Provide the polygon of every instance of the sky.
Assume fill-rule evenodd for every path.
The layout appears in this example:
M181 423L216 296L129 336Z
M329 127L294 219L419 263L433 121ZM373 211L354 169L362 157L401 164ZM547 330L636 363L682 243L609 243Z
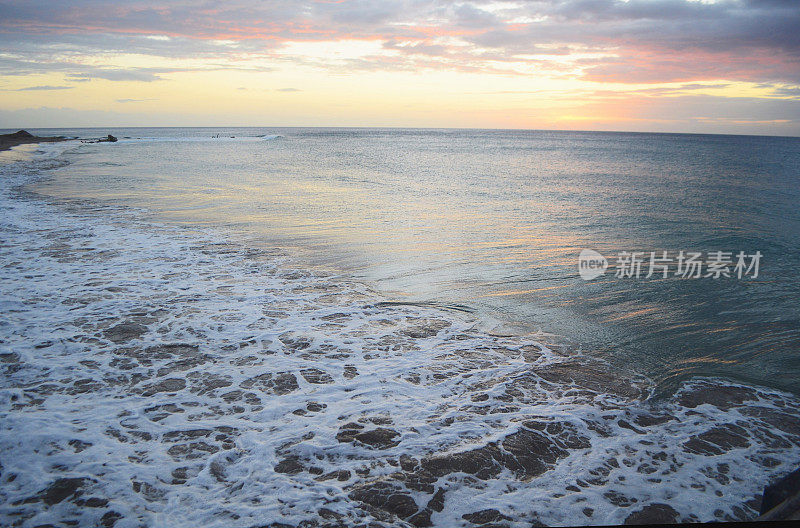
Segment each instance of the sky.
M313 0L153 1L144 0L0 1L0 128L103 126L332 126L448 127L727 133L800 136L800 0L600 0L526 1Z

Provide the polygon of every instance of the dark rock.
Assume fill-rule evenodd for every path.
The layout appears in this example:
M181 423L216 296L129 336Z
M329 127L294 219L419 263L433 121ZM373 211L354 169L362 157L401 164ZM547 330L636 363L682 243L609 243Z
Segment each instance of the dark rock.
M624 525L647 525L670 524L674 524L679 522L679 515L677 511L670 506L665 504L655 503L646 506L640 510L632 513L624 520Z
M179 372L191 369L204 363L211 360L211 356L203 355L197 355L199 356L186 358L170 362L157 370L157 376L164 376L174 372Z
M274 382L274 392L277 394L287 394L299 388L296 378L293 373L281 373L276 376Z
M96 497L91 497L86 499L80 499L75 501L75 504L82 507L96 508L108 506L109 500Z
M338 441L343 443L354 442L357 434L359 434L359 431L364 429L364 426L355 422L351 422L340 427L340 431L337 433L336 438Z
M637 385L626 376L621 376L610 368L597 364L590 365L574 362L565 362L547 366L535 372L542 378L559 385L573 385L597 393L610 393L626 399L638 399L645 395L645 390Z
M214 461L209 464L209 472L217 481L222 483L226 481L226 473L225 468L220 462Z
M800 488L800 469L797 469L776 482L766 487L763 496L760 511L762 515L780 504L786 500L791 496L797 493Z
M304 466L299 462L299 457L295 456L289 456L283 460L278 463L275 467L274 471L278 473L291 474L297 474L304 471Z
M327 373L319 369L313 368L309 368L301 370L302 377L309 383L316 384L329 384L334 382L333 378Z
M749 416L758 418L773 427L783 432L795 437L800 436L800 417L791 413L780 412L773 408L769 408L758 406L749 406L740 410L741 413ZM793 442L800 445L800 443L796 437Z
M74 450L77 453L81 452L94 444L76 439L72 439L68 443Z
M406 454L402 454L399 459L399 463L402 470L407 472L411 472L415 470L419 464L418 460Z
M163 440L168 442L192 440L197 438L209 436L212 431L209 429L203 429L199 429L172 431L166 433L162 436Z
M295 350L303 350L307 348L311 345L312 339L304 336L297 336L292 332L286 332L278 337L281 342L288 348Z
M377 428L372 430L363 432L356 434L354 438L360 442L377 449L385 449L399 445L399 440L393 440L400 435L398 432L387 428Z
M457 472L461 472L473 475L480 479L487 479L497 476L502 470L502 466L497 463L497 459L502 459L503 455L495 443L486 446L468 451L450 454L436 455L424 458L420 462L421 470L435 478Z
M410 474L402 473L395 473L394 478L399 481L403 482L408 489L422 492L426 494L433 494L435 490L434 485L438 478L423 470L420 470Z
M370 505L395 515L402 519L407 519L416 513L418 509L417 505L411 496L401 490L389 482L381 481L376 482L363 485L353 491L348 495L352 499Z
M188 375L191 380L190 392L200 395L212 394L217 389L228 387L233 384L232 378L229 376L220 375L211 373L205 373L195 372Z
M549 438L536 432L525 429L521 429L520 431L506 437L501 444L507 455L502 458L503 465L516 473L521 477L526 478L534 477L543 473L559 459L568 455L567 451L559 447Z
M14 364L20 362L20 356L16 353L0 353L0 363L7 363Z
M415 526L419 528L424 528L433 526L431 519L431 510L423 509L408 519L408 522Z
M187 459L188 460L200 458L219 451L219 447L204 442L200 441L183 444L177 444L169 448L166 452L176 460L183 459Z
M442 488L438 488L436 492L427 504L427 508L437 512L443 511L444 507L445 493Z
M255 388L267 393L271 393L279 395L283 395L291 393L299 388L295 375L290 372L280 372L276 373L265 373L243 381L240 386L246 389Z
M730 424L726 424L719 427L715 427L705 432L691 438L682 445L689 452L710 455L716 455L721 454L735 448L742 448L747 447L751 444L747 438L747 433L743 428Z
M18 145L30 143L43 142L52 142L63 141L66 139L62 136L52 137L38 137L31 134L24 130L21 130L17 132L9 134L0 134L0 150L4 150Z
M334 511L327 508L320 508L317 512L320 517L327 520L340 520L344 518L344 515Z
M638 425L642 427L649 427L655 425L659 425L668 421L676 419L674 417L667 415L662 415L640 414L635 417L634 422Z
M142 393L143 396L152 396L163 391L167 393L180 391L186 387L186 383L185 380L178 378L168 378L144 387Z
M164 491L146 482L134 481L132 483L132 488L135 492L140 494L149 502L163 502L165 498L165 494Z
M101 517L100 521L100 525L105 528L111 528L115 525L118 520L122 518L122 515L114 511L108 511Z
M554 440L541 433L524 428L517 432L507 436L500 444L494 443L472 450L458 453L428 456L420 461L421 473L430 477L437 478L451 473L462 472L473 475L481 480L495 477L505 469L512 470L520 479L528 479L538 476L552 467L558 459L567 456L568 451L557 445Z
M522 423L525 428L542 432L547 434L557 446L563 449L583 449L591 447L591 443L589 438L579 433L576 427L571 423L567 422L545 421L531 421L533 420Z
M328 407L326 404L322 404L315 402L309 402L306 407L306 409L310 412L319 412Z
M348 470L338 470L319 476L314 480L321 481L325 481L335 479L341 482L348 481L351 477L351 472Z
M637 498L629 497L615 490L610 490L602 494L603 496L616 506L623 507L627 507L633 504L638 502Z
M625 420L618 420L618 425L623 428L631 430L637 433L638 434L645 434L645 431L642 430L637 428Z
M83 394L89 392L95 392L101 389L104 385L100 382L96 380L89 378L74 381L73 385L66 390L66 393L72 395Z
M691 388L692 389L681 394L678 401L682 406L692 408L705 404L709 404L724 410L728 409L735 405L739 405L746 401L757 400L757 394L755 390L750 388L735 386L722 386L714 384L699 383Z
M173 485L184 484L190 477L190 467L179 467L170 472L173 479L171 482Z
M232 403L243 399L246 404L254 406L257 406L261 404L261 400L252 392L246 392L237 389L226 393L220 397L227 403Z
M473 524L479 524L481 525L490 523L494 523L505 520L511 520L511 518L504 515L496 509L486 509L476 512L462 515L462 518Z
M91 480L86 478L59 478L44 490L40 493L42 501L46 504L51 506L71 497L81 495L81 489Z
M82 142L87 143L93 143L112 142L116 142L119 140L114 136L110 134L109 134L104 138L93 140L82 140Z
M103 333L104 337L117 344L123 343L135 339L139 338L148 331L148 327L137 323L122 323L107 329Z

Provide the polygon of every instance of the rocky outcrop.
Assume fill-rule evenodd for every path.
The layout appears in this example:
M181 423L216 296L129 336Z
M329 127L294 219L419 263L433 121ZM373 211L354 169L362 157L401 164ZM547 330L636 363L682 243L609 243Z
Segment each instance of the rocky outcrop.
M788 520L800 520L800 469L798 469L776 482L766 487L763 496L759 520L767 521Z
M94 140L84 140L81 142L86 143L93 143L112 142L117 142L118 140L119 139L109 133L105 138L102 138Z
M36 136L24 130L20 130L10 134L0 134L0 151L9 149L16 146L29 143L52 142L64 141L66 138L60 136L50 137L42 137Z

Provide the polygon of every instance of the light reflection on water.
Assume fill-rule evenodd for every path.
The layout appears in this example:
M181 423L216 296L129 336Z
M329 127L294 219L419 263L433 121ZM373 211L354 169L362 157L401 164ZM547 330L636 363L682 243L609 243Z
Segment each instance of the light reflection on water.
M800 392L799 325L800 261L800 140L788 138L560 132L310 129L132 129L109 131L119 137L173 138L124 140L116 144L85 145L67 154L73 162L36 190L61 197L86 197L146 207L163 220L191 225L223 225L251 244L276 244L301 249L305 259L372 281L404 301L463 305L519 329L541 329L556 333L583 350L624 362L660 381L665 390L692 374L720 375ZM765 255L758 280L617 279L609 275L588 283L577 278L577 253L588 247L610 256L624 250L693 250L760 251ZM276 139L203 141L219 131L224 136L283 135ZM108 131L82 131L77 136L105 135Z

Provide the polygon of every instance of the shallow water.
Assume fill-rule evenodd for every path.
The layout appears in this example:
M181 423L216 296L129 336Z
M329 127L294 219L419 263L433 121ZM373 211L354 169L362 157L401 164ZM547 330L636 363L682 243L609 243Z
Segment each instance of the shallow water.
M85 145L65 155L71 163L35 189L55 197L78 197L146 208L159 219L190 226L222 226L248 246L293 248L305 260L369 282L398 300L460 306L515 333L544 330L584 351L648 375L667 393L694 375L722 377L800 392L800 316L797 300L800 296L800 140L795 138L525 131L349 129L131 129L111 131L124 140L116 144ZM578 278L576 258L582 248L596 249L608 257L624 252L730 251L763 254L759 276L740 279L615 278L611 272L589 283ZM80 136L103 135L108 131L65 131Z
M326 261L310 267L318 249L301 252L299 247L243 243L241 225L160 222L127 199L43 200L36 191L63 184L64 175L100 166L106 144L77 148L63 144L31 148L14 163L1 165L0 354L3 382L0 392L0 516L5 524L112 523L116 526L261 526L276 522L314 526L376 522L383 526L475 526L488 519L510 526L616 524L654 505L668 504L674 520L695 521L750 519L756 515L763 485L794 469L800 450L800 402L788 392L699 376L658 399L649 398L657 384L635 368L623 369L566 346L549 334L503 335L487 332L482 312L444 303L405 303ZM97 172L71 188L76 196L80 183L102 178Z

